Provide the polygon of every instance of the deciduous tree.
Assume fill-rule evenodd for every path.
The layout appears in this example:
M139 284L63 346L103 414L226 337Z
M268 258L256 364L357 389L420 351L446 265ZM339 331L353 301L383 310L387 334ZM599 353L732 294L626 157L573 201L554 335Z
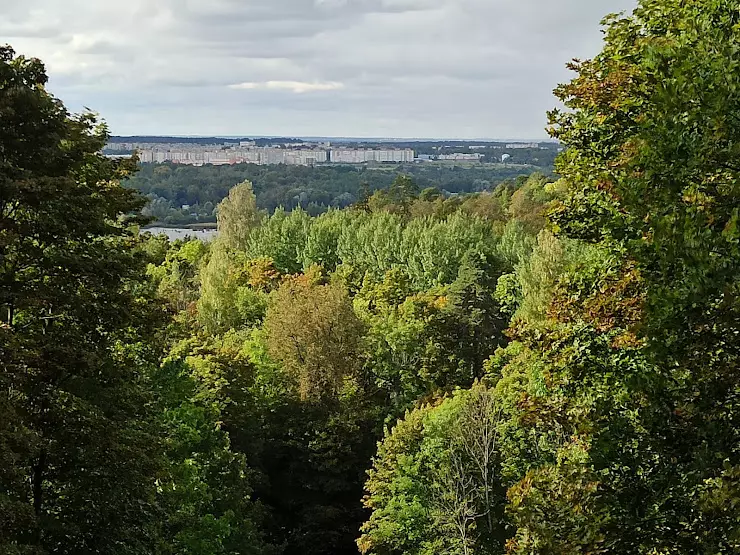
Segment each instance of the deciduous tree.
M118 184L133 168L133 162L114 162L100 155L108 134L91 113L73 116L45 88L47 78L41 61L16 56L9 47L0 47L0 309L0 529L0 551L8 553L147 553L153 546L155 482L162 453L149 409L151 399L145 384L146 367L157 358L149 345L150 301L139 297L144 271L143 259L136 254L134 236L128 229L129 216L144 205L136 193Z
M347 291L339 285L332 284L322 285L312 282L310 275L287 280L273 295L265 321L268 346L271 354L293 372L303 397L307 399L320 399L325 396L333 397L341 391L346 380L355 380L360 366L359 350L363 327L353 310Z

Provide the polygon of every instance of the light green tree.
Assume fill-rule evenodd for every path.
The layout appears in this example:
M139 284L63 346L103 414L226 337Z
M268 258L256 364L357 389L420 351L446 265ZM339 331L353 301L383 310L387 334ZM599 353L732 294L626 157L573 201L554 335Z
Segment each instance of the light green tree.
M373 512L363 526L358 545L363 554L429 555L442 552L464 555L475 553L501 553L506 535L506 522L503 511L506 496L498 473L499 443L499 427L502 414L493 391L481 383L468 390L459 390L451 397L435 404L428 404L409 412L388 432L380 445L366 484L367 495L363 504Z
M219 235L220 240L231 250L245 250L251 231L259 225L264 216L258 209L256 197L254 193L252 183L248 181L244 181L231 189L228 197L217 206L217 216Z

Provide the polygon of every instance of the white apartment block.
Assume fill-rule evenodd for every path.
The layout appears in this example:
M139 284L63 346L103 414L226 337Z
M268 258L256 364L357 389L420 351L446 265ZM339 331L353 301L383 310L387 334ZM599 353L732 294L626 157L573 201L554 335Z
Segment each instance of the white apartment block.
M154 160L154 151L150 150L139 150L138 153L140 162L145 163L152 163Z
M331 162L336 163L357 164L369 162L389 162L402 163L414 161L414 151L411 149L331 149Z
M454 153L450 154L443 154L438 156L438 160L463 161L478 161L485 156L479 153Z
M247 148L217 149L194 148L190 150L144 149L138 151L140 161L144 163L157 162L155 163L171 162L176 164L193 165L201 165L208 164L219 165L249 163L263 165L285 164L290 165L311 165L328 162L327 150L291 149L248 147Z
M510 143L506 145L506 149L539 149L539 143Z
M378 149L336 148L329 150L329 146L308 148L294 147L290 148L262 147L252 146L245 140L240 146L232 145L220 148L216 146L175 144L129 145L133 148L138 148L139 160L144 163L160 163L169 162L177 164L200 166L206 164L218 165L248 163L260 165L273 165L280 164L310 166L329 162L349 164L361 164L369 162L384 163L414 163L415 155L413 149ZM476 155L458 155L462 156L478 156Z
M311 166L320 163L326 163L328 159L327 151L321 150L286 150L284 162L289 165L296 165Z

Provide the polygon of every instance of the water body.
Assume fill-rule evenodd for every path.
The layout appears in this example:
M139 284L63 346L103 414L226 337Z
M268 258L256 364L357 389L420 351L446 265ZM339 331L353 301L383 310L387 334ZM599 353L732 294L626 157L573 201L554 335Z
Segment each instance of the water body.
M151 228L142 229L142 232L152 233L154 235L165 234L171 242L172 241L188 237L198 239L202 241L210 241L214 239L218 232L214 229L208 229L204 230L200 229L180 228L150 227Z

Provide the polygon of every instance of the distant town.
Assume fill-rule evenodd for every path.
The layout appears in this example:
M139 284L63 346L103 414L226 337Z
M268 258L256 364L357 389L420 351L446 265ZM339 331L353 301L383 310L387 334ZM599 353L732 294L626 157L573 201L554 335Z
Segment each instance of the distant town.
M315 142L296 139L221 139L212 138L192 139L157 137L137 137L133 138L113 137L103 152L110 157L127 156L137 152L140 163L167 163L196 166L211 165L232 165L239 164L313 166L327 164L399 164L435 162L490 163L519 163L530 164L540 162L535 153L542 150L545 158L549 158L560 150L559 144L551 142L493 142L439 141L411 143L359 143L319 141ZM526 157L521 159L515 153L529 150Z

